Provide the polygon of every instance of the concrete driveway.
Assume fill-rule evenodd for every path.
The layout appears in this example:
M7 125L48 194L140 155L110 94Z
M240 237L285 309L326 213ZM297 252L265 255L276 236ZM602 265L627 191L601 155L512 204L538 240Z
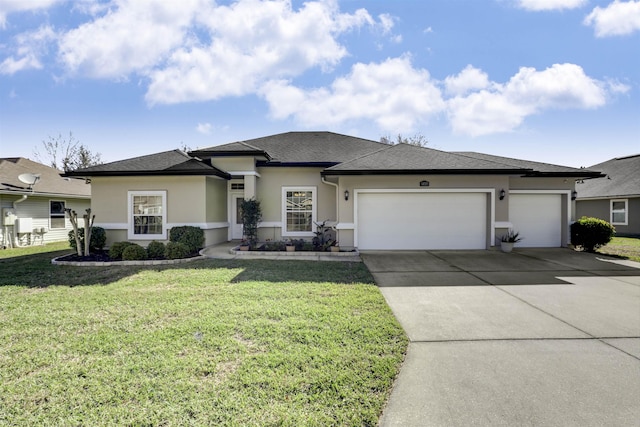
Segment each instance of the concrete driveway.
M564 249L521 249L509 254L493 251L364 252L361 256L373 275L388 303L410 338L408 354L380 423L387 426L640 426L640 264Z

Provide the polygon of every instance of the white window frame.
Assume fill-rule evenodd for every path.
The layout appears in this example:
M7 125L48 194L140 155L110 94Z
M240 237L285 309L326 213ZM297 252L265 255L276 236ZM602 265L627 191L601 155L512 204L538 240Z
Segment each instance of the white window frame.
M128 215L127 219L128 225L128 240L167 240L167 191L163 190L159 191L128 191ZM158 234L135 234L134 231L133 201L135 196L161 196L161 214L154 214L154 216L162 216L162 233Z
M628 199L610 199L610 221L612 225L628 225ZM624 222L614 222L614 213L624 213ZM624 203L624 210L614 210L614 202L620 202Z
M287 236L311 237L315 236L314 229L314 225L317 221L317 187L313 186L288 186L286 187L282 187L282 205L281 209L282 215L282 227L281 236ZM310 191L312 195L312 217L311 230L307 232L301 231L287 231L287 192L291 192L293 191Z
M49 199L49 229L52 230L63 230L67 228L66 216L66 211L63 210L62 214L55 214L55 218L62 218L64 223L64 227L52 227L52 223L51 220L53 216L51 210L51 206L52 202L59 202L64 204L64 208L67 208L66 201L64 200L51 199L50 201Z

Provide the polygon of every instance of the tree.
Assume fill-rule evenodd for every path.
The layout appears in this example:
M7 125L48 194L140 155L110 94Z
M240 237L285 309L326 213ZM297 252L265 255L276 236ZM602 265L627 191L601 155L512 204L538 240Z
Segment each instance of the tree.
M41 152L37 146L34 150L35 159L41 162L59 170L69 171L77 169L84 168L102 163L100 153L92 153L88 147L76 140L70 131L68 139L64 139L60 133L57 137L48 136L48 140L42 142Z
M390 135L382 136L379 142L391 145L400 144L402 143L416 146L425 147L428 143L428 139L423 135L418 133L408 137L403 137L402 134L398 134L395 141L391 137Z

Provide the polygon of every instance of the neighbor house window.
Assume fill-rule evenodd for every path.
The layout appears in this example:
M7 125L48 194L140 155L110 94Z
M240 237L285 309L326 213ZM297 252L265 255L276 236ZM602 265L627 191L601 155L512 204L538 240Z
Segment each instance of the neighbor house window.
M62 229L66 228L65 211L65 201L60 201L50 200L50 222L49 229Z
M313 224L316 220L316 187L283 187L283 226L282 235L313 236Z
M129 239L143 239L147 240L160 239L166 239L166 191L130 191L128 207L129 215L129 231L128 235Z
M612 225L627 225L628 223L627 215L628 209L628 199L620 199L618 200L611 200L610 204L611 220Z

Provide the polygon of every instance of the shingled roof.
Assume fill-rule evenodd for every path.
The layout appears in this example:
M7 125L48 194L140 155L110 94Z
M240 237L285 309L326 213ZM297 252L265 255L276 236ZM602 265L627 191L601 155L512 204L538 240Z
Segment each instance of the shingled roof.
M40 194L65 196L70 197L89 198L91 195L91 186L85 183L85 180L66 178L59 176L62 172L58 170L22 157L14 158L0 158L0 193L5 194L17 194L30 193L36 195ZM30 189L28 185L22 182L17 178L21 175L27 173L40 175L38 182Z
M414 173L445 174L496 174L505 174L517 173L522 174L532 171L529 169L460 155L453 153L407 144L398 144L396 145L388 145L377 151L329 168L324 171L324 175L385 174L409 174Z
M231 176L227 173L206 163L192 157L180 150L172 150L164 152L98 165L65 173L65 176L81 176L85 177L98 176L124 176L157 175L209 175L218 176L229 180Z
M453 152L457 154L478 159L491 161L522 168L531 169L536 176L562 176L593 177L604 176L594 168L587 169L581 168L575 168L564 166L544 163L498 156L474 152Z
M589 179L576 185L576 189L578 193L578 200L592 198L634 197L640 196L640 154L616 158L592 166L588 169L599 170L606 174L606 178L598 179Z
M386 144L360 138L329 132L319 131L317 132L291 132L279 134L202 149L195 150L189 153L200 158L235 155L260 155L264 156L264 161L260 162L260 166L281 165L304 165L331 166L370 153L386 146Z

